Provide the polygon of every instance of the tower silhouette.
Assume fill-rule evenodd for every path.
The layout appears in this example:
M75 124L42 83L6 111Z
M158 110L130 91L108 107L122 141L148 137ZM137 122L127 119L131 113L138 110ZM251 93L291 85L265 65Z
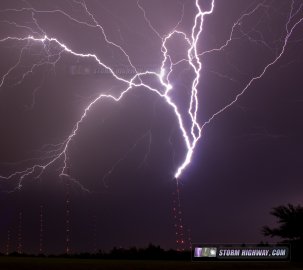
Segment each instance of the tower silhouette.
M173 192L173 216L175 221L174 224L175 230L176 242L177 250L180 251L184 251L185 249L184 228L182 216L182 211L181 207L180 194L179 181L178 179L174 179L176 182L176 190L177 191Z
M43 205L40 205L40 217L39 215L40 220L40 224L39 239L39 254L43 254L44 250L43 248L44 246L43 247L44 233L44 218L43 213L44 215L44 209Z
M18 221L18 234L17 241L18 239L17 248L17 253L22 254L23 252L22 238L23 226L23 215L22 211L19 212Z
M66 247L65 251L67 255L69 255L71 250L70 249L70 183L68 180L66 183L66 203L65 201L66 207L66 223L65 221L66 229L66 238L65 236Z
M6 255L9 255L10 251L10 242L11 238L10 234L10 230L7 231L7 236L6 251Z

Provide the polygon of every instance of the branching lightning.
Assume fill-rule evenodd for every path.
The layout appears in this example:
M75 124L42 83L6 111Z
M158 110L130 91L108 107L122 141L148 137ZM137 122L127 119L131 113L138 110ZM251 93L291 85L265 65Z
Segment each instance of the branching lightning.
M72 142L78 134L82 124L88 116L92 107L101 102L107 100L118 102L132 90L141 87L159 96L167 105L174 115L186 149L183 159L175 170L174 177L178 179L191 162L196 146L202 135L202 130L214 119L238 101L238 100L255 81L263 77L267 70L276 63L283 56L290 37L294 31L303 21L302 17L293 22L293 18L302 12L302 5L294 11L294 2L293 0L285 28L286 34L283 39L283 45L280 51L263 69L261 73L253 77L239 92L232 101L212 115L205 123L199 123L198 114L199 110L198 87L201 80L202 58L207 54L223 51L234 39L234 32L244 19L261 8L266 7L265 1L245 13L234 23L228 40L220 47L200 53L198 46L203 30L205 18L213 13L215 9L215 0L211 0L209 9L203 10L198 0L194 0L196 13L190 33L177 30L184 16L184 6L183 6L181 18L169 33L161 35L153 25L141 3L137 2L138 9L142 11L142 17L151 30L161 41L162 60L160 61L158 71L147 70L143 72L138 72L129 55L123 47L110 40L106 34L104 27L99 23L84 1L72 1L81 8L87 17L87 21L79 20L61 9L51 10L40 10L30 7L18 9L7 9L0 11L1 13L8 12L27 12L31 14L33 24L35 29L26 25L21 25L15 22L6 20L2 21L24 31L30 31L30 35L20 36L8 36L0 38L0 43L6 43L15 42L25 44L21 49L17 60L0 79L0 91L5 85L7 80L20 64L25 50L33 44L41 44L46 57L39 62L34 64L26 70L16 84L20 84L37 69L44 65L50 65L54 67L61 59L62 54L68 54L76 57L89 59L108 71L114 79L124 84L124 90L116 95L101 93L86 106L80 118L75 124L71 132L61 143L49 146L45 155L31 166L4 176L0 176L1 181L17 180L18 184L15 189L20 189L26 177L39 178L45 170L57 163L61 163L59 175L75 182L84 190L88 191L84 186L70 176L68 172L69 150ZM65 44L61 40L46 33L39 24L35 14L44 14L47 13L57 13L73 22L83 26L99 30L103 39L108 45L120 51L134 71L133 77L127 79L117 74L111 66L106 64L95 54L88 52L80 52ZM177 90L170 76L176 66L183 62L187 63L194 74L190 87L190 98L186 114L182 114L179 105L172 98L171 93ZM173 36L181 36L187 45L187 57L177 62L172 61L167 44ZM152 76L157 79L164 91L145 83L143 79L146 75ZM186 119L190 119L190 123L186 123ZM52 46L55 50L49 50Z

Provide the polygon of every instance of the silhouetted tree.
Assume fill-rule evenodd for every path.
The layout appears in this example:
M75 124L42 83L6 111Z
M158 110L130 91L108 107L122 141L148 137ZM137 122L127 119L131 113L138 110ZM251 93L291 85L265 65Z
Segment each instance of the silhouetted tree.
M273 208L273 210L269 213L277 218L278 218L279 227L275 228L269 228L267 225L262 228L263 235L273 237L277 236L282 238L286 240L295 241L303 241L303 207L299 205L295 206L291 204L286 205L288 206L280 206Z

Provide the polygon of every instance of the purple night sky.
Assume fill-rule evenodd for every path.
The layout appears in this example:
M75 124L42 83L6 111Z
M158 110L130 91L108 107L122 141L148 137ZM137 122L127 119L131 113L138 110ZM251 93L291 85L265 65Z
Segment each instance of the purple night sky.
M173 175L184 160L187 150L176 116L164 98L142 86L136 86L117 102L110 99L97 100L80 123L76 135L69 141L66 156L60 157L44 170L37 168L30 172L35 164L45 165L60 153L87 108L100 94L118 96L125 90L126 86L92 58L74 55L66 51L55 41L40 41L45 37L54 38L74 52L94 55L121 78L129 80L137 73L151 71L155 73L138 77L134 82L147 84L163 94L165 88L154 74L160 74L163 57L163 39L174 30L190 36L198 10L194 0L49 0L2 0L0 4L0 123L0 253L6 253L7 231L11 234L10 251L16 250L18 245L19 215L22 211L22 250L27 253L38 253L40 233L40 206L43 205L43 253L64 253L66 244L66 193L69 185L70 213L70 245L72 252L108 250L114 247L146 246L150 243L158 244L165 249L177 247L174 224L178 224L173 212L177 186ZM221 243L257 243L261 241L272 241L261 234L262 225L275 225L269 213L272 207L286 203L303 204L303 168L302 164L303 142L303 75L303 2L299 0L215 0L212 14L204 16L203 27L196 44L198 59L203 65L199 73L197 122L203 128L189 164L178 179L185 241L188 248L189 229L192 242ZM182 34L176 34L167 41L169 57L165 67L172 63L173 70L169 76L172 87L171 99L178 108L189 135L192 122L188 110L195 73L187 61L189 47ZM204 13L212 8L212 0L196 0Z

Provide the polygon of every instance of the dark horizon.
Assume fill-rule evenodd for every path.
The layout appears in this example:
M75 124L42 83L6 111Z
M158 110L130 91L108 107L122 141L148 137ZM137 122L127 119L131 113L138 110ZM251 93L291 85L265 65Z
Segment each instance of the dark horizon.
M161 40L157 35L165 35L175 28L190 36L197 10L193 0L153 0L127 1L119 0L85 1L86 5L71 1L11 1L5 0L0 2L0 128L0 252L5 254L8 230L10 233L10 249L18 250L18 243L22 241L22 252L38 254L42 243L44 252L58 254L66 252L66 238L70 237L71 252L91 252L96 249L108 250L114 247L146 247L150 242L165 249L189 248L189 243L244 243L275 242L280 240L263 236L261 230L263 225L274 226L275 220L269 213L273 207L289 203L302 205L303 175L301 158L303 150L303 97L302 0L284 1L216 0L212 14L204 16L203 29L196 44L202 67L199 76L197 121L203 128L190 162L176 182L175 173L186 157L187 147L175 114L164 98L142 86L136 86L118 102L109 99L96 102L79 126L79 131L69 144L65 161L63 155L43 171L38 165L32 173L27 168L50 161L62 149L59 144L66 142L88 105L101 94L119 95L126 87L92 58L83 58L62 50L58 42L47 40L41 41L45 36L55 38L76 52L94 54L124 79L129 80L135 72L122 51L116 46L108 45L100 29L85 10L87 8L104 29L107 39L121 46L139 72L150 70L159 75L162 61ZM171 100L178 106L187 134L192 137L190 115L187 111L195 72L185 62L175 66L169 78L172 89ZM180 34L167 42L172 63L187 58L187 44ZM144 75L139 78L163 95L165 88L156 75ZM198 0L204 12L211 9L212 0ZM41 241L41 205L43 205L43 233ZM220 50L209 51L223 46L231 36L231 41ZM232 106L228 106L245 88L243 92ZM26 39L21 41L6 37L16 37ZM67 218L67 199L70 211ZM70 231L67 236L67 219ZM226 105L226 110L216 115ZM66 160L66 169L61 173ZM30 35L39 40L31 40Z

